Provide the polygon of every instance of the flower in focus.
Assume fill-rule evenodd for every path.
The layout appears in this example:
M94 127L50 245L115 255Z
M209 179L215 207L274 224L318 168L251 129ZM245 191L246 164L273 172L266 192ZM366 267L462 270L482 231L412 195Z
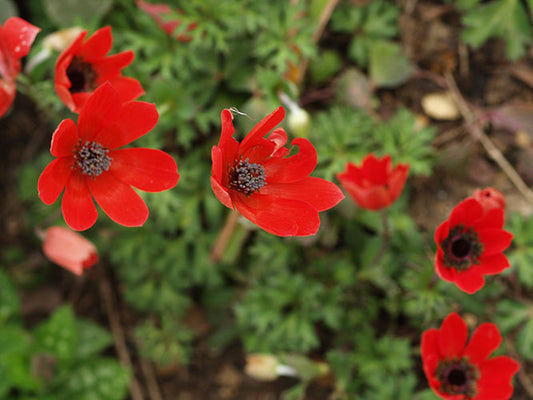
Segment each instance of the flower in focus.
M88 240L78 233L71 230L65 227L58 226L54 226L47 229L44 234L43 250L48 259L66 269L77 275L81 275L84 269L90 269L98 260L98 255L96 247Z
M484 275L498 274L510 266L508 259L502 253L510 244L513 236L510 232L503 230L504 220L504 211L500 208L494 208L484 211L483 205L475 199L469 198L459 203L452 211L448 219L438 226L435 232L434 238L437 245L437 249L435 265L436 273L443 279L449 282L455 282L460 289L471 294L482 288L485 282Z
M16 78L21 69L21 58L27 55L34 40L40 29L20 18L16 17L11 17L6 20L3 27L0 25L0 117L4 115L9 109L14 100L16 93Z
M485 211L487 211L492 208L498 208L505 209L506 203L505 197L502 193L492 187L488 187L484 189L475 189L471 197L477 200L481 203Z
M232 137L234 130L231 112L227 109L222 111L222 129L220 141L212 150L212 169L211 184L216 197L229 208L236 209L246 218L266 231L279 236L303 236L315 234L320 226L319 211L324 211L334 206L344 197L341 190L334 184L323 179L309 176L316 166L317 160L316 150L307 139L299 138L292 140L291 144L298 146L299 152L289 157L290 150L284 146L287 140L287 135L283 128L274 129L267 138L263 137L285 118L284 108L279 107L255 126L240 143Z
M391 157L386 155L380 159L373 154L369 154L364 158L360 167L352 163L348 162L345 171L336 175L342 186L360 207L371 210L378 210L387 207L398 199L406 182L409 170L409 165L405 164L398 164L393 170Z
M152 18L158 25L167 35L172 36L177 27L181 25L181 20L176 20L168 21L164 19L164 16L172 13L172 9L166 4L151 4L146 2L142 0L136 0L136 3L139 8L149 14ZM192 36L185 34L180 34L176 36L176 40L183 42L188 42L192 40ZM193 22L187 27L186 31L188 32L194 29L198 25Z
M88 31L83 31L68 48L63 51L58 57L55 68L55 89L58 95L65 105L74 112L79 113L81 109L95 89L107 80L118 91L123 102L133 100L143 94L144 90L136 79L122 76L121 70L130 64L134 58L134 51L125 51L106 57L112 46L112 36L111 27L107 26L98 30L88 39L84 41Z
M451 313L445 319L439 329L429 329L422 334L421 349L424 372L433 391L442 399L457 400L506 400L511 398L513 391L511 380L520 367L515 360L507 356L500 356L488 358L500 345L502 338L496 325L492 323L483 323L475 330L467 345L468 329L466 323L457 313Z
M51 145L51 153L55 158L45 169L39 178L38 184L39 196L44 203L51 204L55 202L63 190L62 211L66 222L73 230L84 230L90 228L97 220L97 211L93 199L113 221L126 226L142 226L148 217L148 208L141 198L131 187L150 192L157 192L169 189L176 185L179 177L174 159L161 150L142 148L119 148L130 143L150 131L157 124L158 116L155 105L138 101L123 103L119 94L109 83L105 83L94 92L80 112L77 124L69 119L63 120L53 134Z

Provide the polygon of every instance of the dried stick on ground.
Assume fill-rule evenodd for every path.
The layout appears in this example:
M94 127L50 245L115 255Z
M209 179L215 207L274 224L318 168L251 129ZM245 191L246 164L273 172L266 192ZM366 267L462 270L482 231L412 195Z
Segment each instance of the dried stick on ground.
M113 336L117 354L122 365L129 368L133 371L133 367L128 349L126 344L124 331L120 321L119 313L115 304L109 279L102 267L100 270L99 288ZM130 395L133 400L144 400L144 399L140 385L133 374L130 385Z
M533 202L533 193L525 183L520 176L478 124L477 119L470 109L466 101L460 92L451 73L447 72L445 75L445 81L453 96L465 121L466 127L474 137L478 139L489 155L499 166L518 190L529 202Z

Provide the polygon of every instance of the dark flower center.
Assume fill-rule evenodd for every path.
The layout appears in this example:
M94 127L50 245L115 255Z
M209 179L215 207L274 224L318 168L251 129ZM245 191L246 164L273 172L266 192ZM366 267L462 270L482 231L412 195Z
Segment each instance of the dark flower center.
M112 158L108 156L109 150L98 143L93 141L91 142L87 141L84 145L79 144L75 154L76 164L80 169L83 174L88 175L93 178L108 170L112 160Z
M67 76L71 82L70 93L75 93L91 91L96 88L96 83L97 75L91 64L83 61L80 57L74 56L66 71Z
M481 242L477 233L470 226L467 230L463 225L458 225L451 229L448 236L441 243L441 247L444 253L443 261L445 266L461 271L467 270L471 266L479 263L479 259L484 249L483 243Z
M248 196L262 188L266 183L266 174L262 165L254 163L249 163L248 159L244 160L241 160L232 167L229 173L229 188L245 194Z
M477 387L476 383L480 375L477 366L470 364L467 359L463 358L458 360L456 359L452 360L440 361L434 374L441 384L440 391L443 393L451 395L465 395L466 400L474 398L477 392Z

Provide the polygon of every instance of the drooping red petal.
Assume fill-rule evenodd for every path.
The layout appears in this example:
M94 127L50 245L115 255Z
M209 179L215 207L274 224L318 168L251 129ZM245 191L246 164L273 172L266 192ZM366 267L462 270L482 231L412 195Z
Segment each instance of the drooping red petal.
M237 210L246 218L268 232L280 236L304 236L316 234L320 224L318 212L309 203L293 200L280 198L276 196L268 195L254 194L248 197L246 195L236 192L231 192L230 195Z
M290 183L268 183L260 189L260 193L272 195L282 198L307 202L318 211L323 211L331 208L340 202L344 197L342 191L333 183L323 179L314 177L307 177L299 181Z
M145 93L143 88L138 80L130 77L119 76L108 80L111 84L119 93L121 97L123 103L126 102L131 101L136 99Z
M464 353L469 359L472 364L479 364L487 359L490 355L493 352L498 348L501 342L502 338L496 325L492 323L482 323L475 331L472 335L465 349Z
M154 104L144 102L137 101L125 103L122 107L113 121L109 122L98 131L96 133L93 140L110 149L115 149L127 145L148 132L155 126L158 120L158 114Z
M500 253L509 247L514 236L510 232L499 229L485 229L477 232L480 240L483 243L484 249L483 255L486 256L492 255Z
M268 136L268 140L273 142L276 144L275 145L272 156L277 156L277 152L284 147L287 141L287 134L284 129L280 127L276 129ZM279 154L279 156L283 156L286 154Z
M73 157L75 149L78 144L79 140L77 127L74 121L70 119L66 119L61 122L52 135L51 146L50 150L52 155L56 157Z
M53 204L57 199L67 184L68 181L71 174L74 160L72 157L61 157L53 160L44 170L41 174L38 181L38 193L41 200L48 205Z
M20 58L27 55L36 36L41 29L18 17L11 17L6 20L2 30L4 40L6 47L13 57Z
M135 55L131 49L127 51L121 52L104 58L96 63L92 64L92 66L98 77L98 80L103 83L104 81L109 80L121 74L121 70L130 64L131 64L134 59Z
M211 177L211 183L212 189L215 195L220 202L224 205L229 208L234 209L234 206L231 198L228 191L213 177Z
M148 218L149 212L147 207L142 199L130 186L116 178L113 174L105 172L94 179L88 179L87 182L91 193L97 203L103 210L113 221L125 226L131 227L142 226Z
M488 256L483 256L480 260L479 268L484 275L491 275L498 274L511 266L508 259L504 254L498 253L500 254L495 254Z
M476 200L471 198L467 198L459 203L452 211L448 219L451 228L452 227L462 224L468 227L474 224L478 220L482 217L483 213L483 208L480 203Z
M86 183L85 177L75 169L70 176L66 186L62 201L62 210L65 221L70 228L79 231L83 231L93 226L97 219L98 214L92 198Z
M99 61L102 58L111 50L112 42L112 34L110 25L97 30L88 38L86 42L82 44L80 48L79 53L83 58L84 61L89 62Z
M248 134L241 142L240 149L241 154L245 153L249 147L253 146L255 141L259 138L263 137L282 121L285 115L284 107L279 107L266 117L261 120Z
M452 311L444 320L439 330L438 342L441 356L460 357L462 354L468 335L468 329L466 324L462 318L456 313Z
M263 165L265 169L267 183L272 182L281 183L294 182L302 179L310 174L316 166L317 162L317 154L315 148L307 139L301 138L292 139L291 145L298 146L299 150L298 153L292 156L283 158L271 158L264 163Z
M89 98L79 114L78 123L79 135L82 141L93 141L97 135L99 135L102 129L117 119L121 112L122 108L122 103L121 98L117 90L112 87L110 83L106 82L96 89ZM135 120L142 119L142 115L138 115ZM106 147L110 147L105 144L98 142ZM111 142L114 139L108 138Z
M168 154L160 150L143 148L127 148L113 151L108 154L112 159L109 170L116 178L143 191L153 192L157 192L169 189L173 187L177 184L179 178L177 166L175 160Z
M485 283L485 279L481 271L481 266L474 265L467 270L457 273L455 280L456 285L462 290L469 294L473 294L479 290L483 287Z
M476 398L483 399L491 399L506 400L510 399L513 393L513 387L511 382L512 378L520 368L520 365L514 360L507 356L498 356L485 361L480 366L480 374L481 376L477 383L478 393Z

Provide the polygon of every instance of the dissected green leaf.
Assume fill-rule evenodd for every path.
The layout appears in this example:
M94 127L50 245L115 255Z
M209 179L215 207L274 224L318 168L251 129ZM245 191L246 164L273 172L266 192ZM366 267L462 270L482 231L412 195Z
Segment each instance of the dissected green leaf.
M533 318L530 318L528 321L517 334L516 342L516 346L517 350L524 358L529 360L533 360Z
M19 313L20 303L18 295L16 288L7 275L4 271L0 269L0 328L4 322L13 317L18 316Z
M60 27L68 27L73 25L80 19L86 21L92 18L99 18L106 14L113 4L113 0L93 0L89 1L83 0L46 0L44 3L46 13L51 20Z
M414 71L414 67L401 48L398 44L386 41L376 41L370 50L369 59L369 76L376 86L381 87L395 87L403 83L409 79Z
M109 332L100 326L88 320L82 319L77 319L75 323L78 337L78 344L76 348L76 357L79 359L84 359L97 354L98 353L108 347L113 343L113 337Z

